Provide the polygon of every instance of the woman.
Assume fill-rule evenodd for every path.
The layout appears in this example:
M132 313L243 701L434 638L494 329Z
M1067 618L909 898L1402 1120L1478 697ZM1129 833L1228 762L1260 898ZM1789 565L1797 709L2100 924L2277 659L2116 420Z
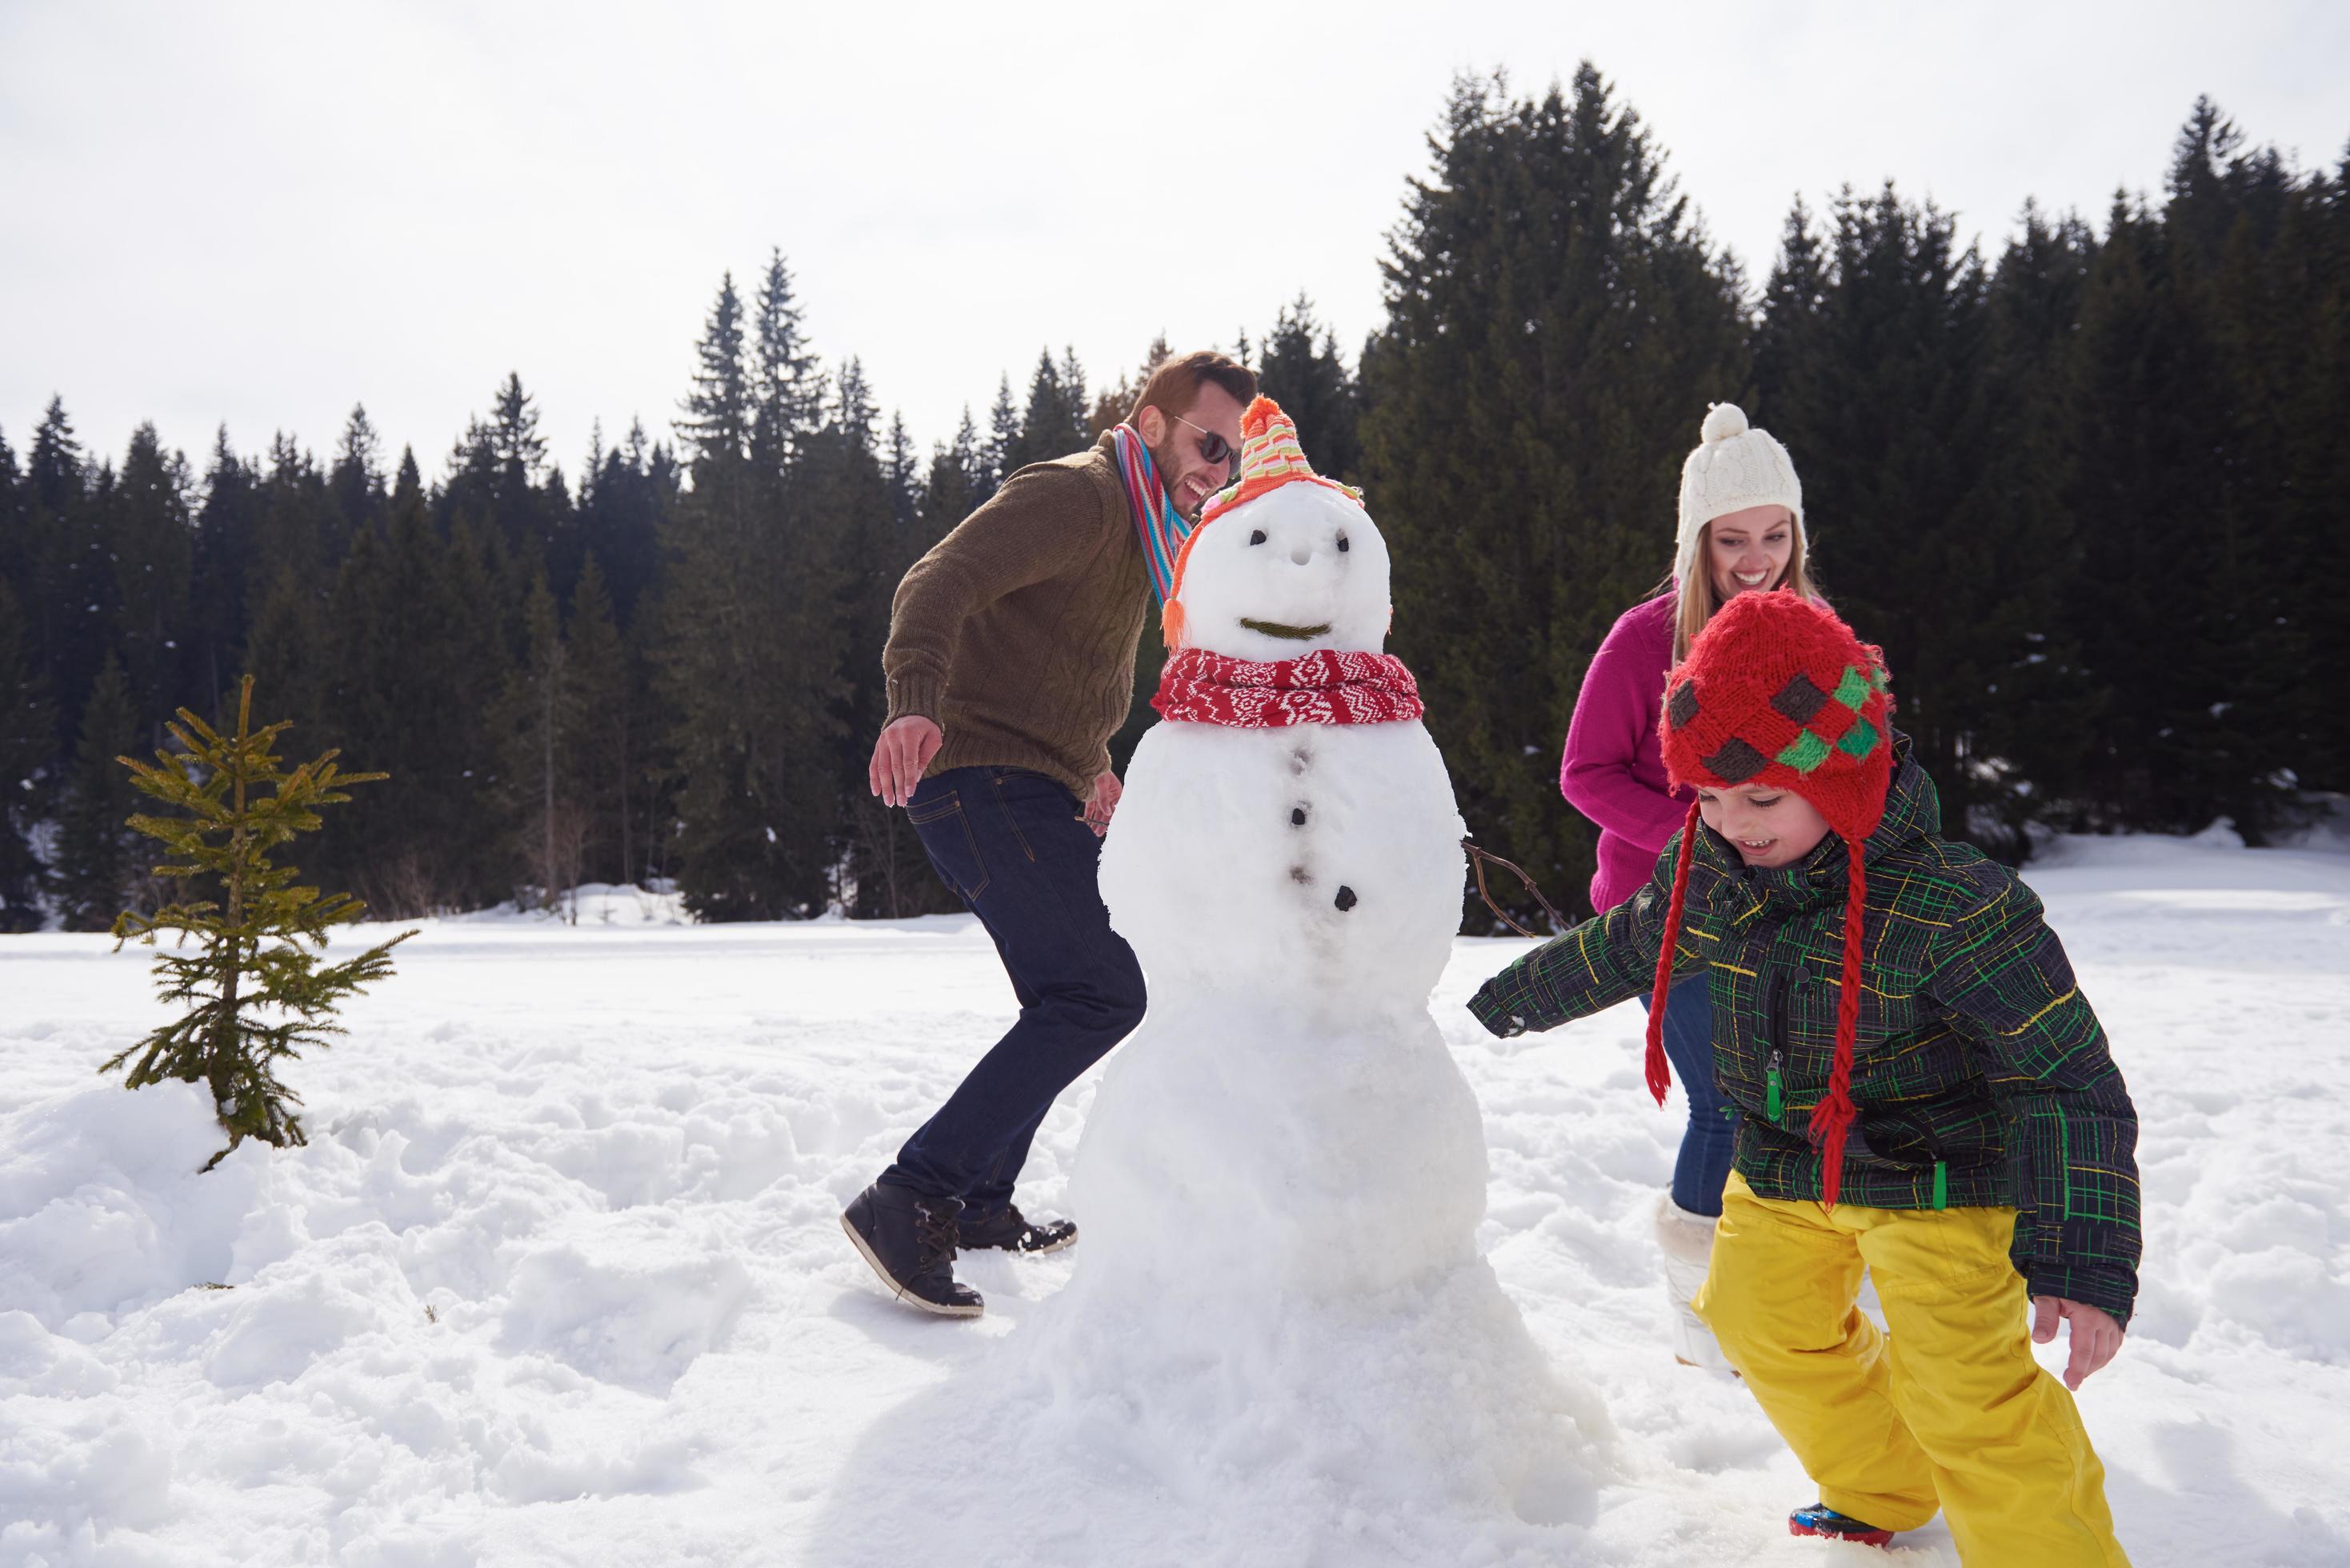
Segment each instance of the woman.
M1740 593L1782 588L1817 599L1807 568L1800 483L1784 448L1731 403L1713 405L1681 472L1675 567L1657 596L1627 610L1611 629L1586 674L1565 740L1560 784L1566 800L1601 829L1591 902L1603 914L1634 895L1648 879L1662 849L1685 819L1690 797L1670 790L1661 757L1659 723L1667 675L1716 610ZM1690 1106L1670 1191L1658 1201L1657 1229L1674 1317L1677 1357L1688 1364L1721 1367L1721 1352L1690 1304L1703 1279L1731 1158L1734 1127L1714 1085L1708 993L1702 971L1672 987L1663 1023L1664 1043Z

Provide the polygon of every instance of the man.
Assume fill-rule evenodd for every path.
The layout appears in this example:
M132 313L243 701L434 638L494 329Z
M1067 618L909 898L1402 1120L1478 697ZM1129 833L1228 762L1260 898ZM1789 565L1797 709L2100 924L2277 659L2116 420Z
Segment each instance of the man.
M1034 1255L1076 1241L1070 1221L1028 1222L1011 1198L1035 1132L1057 1094L1127 1034L1144 1014L1144 979L1128 946L1110 927L1097 885L1099 841L1120 794L1107 746L1132 706L1136 656L1146 614L1165 597L1177 550L1201 504L1236 472L1243 411L1256 391L1253 373L1222 355L1203 351L1167 358L1150 375L1128 419L1083 452L1024 468L909 571L898 589L884 659L890 714L871 755L869 784L888 806L903 805L935 868L977 914L997 947L1021 1007L1018 1020L841 1218L851 1241L901 1301L945 1316L978 1316L983 1298L952 1276L957 1249L996 1248Z

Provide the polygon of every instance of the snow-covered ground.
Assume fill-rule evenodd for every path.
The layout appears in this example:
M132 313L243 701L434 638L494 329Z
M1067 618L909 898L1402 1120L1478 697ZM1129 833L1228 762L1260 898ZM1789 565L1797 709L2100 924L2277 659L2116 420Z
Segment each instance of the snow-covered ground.
M1460 941L1435 1009L1482 1105L1492 1164L1484 1251L1559 1376L1607 1407L1611 1469L1589 1506L1542 1522L1500 1516L1434 1546L1370 1490L1266 1497L1235 1467L1212 1494L1156 1479L1148 1441L1038 1446L1003 1374L1082 1257L966 1260L990 1311L972 1323L925 1318L885 1301L835 1216L1003 1025L1012 999L985 938L970 920L691 929L630 892L587 897L577 926L515 918L435 922L400 950L400 976L349 1009L350 1039L288 1073L308 1098L307 1149L244 1148L207 1177L191 1174L215 1145L198 1093L181 1085L127 1094L92 1069L155 1018L141 956L83 936L0 938L0 1563L1868 1563L1886 1559L1784 1535L1784 1511L1813 1494L1737 1383L1672 1364L1648 1229L1679 1124L1644 1098L1631 1006L1499 1055L1458 1004L1523 943ZM2081 1396L2126 1544L2139 1565L2350 1563L2350 856L2129 838L2064 843L2032 874L2112 1035L2140 1108L2147 1229L2147 1283L2130 1343ZM1069 1092L1038 1138L1023 1200L1057 1211L1093 1080ZM1939 1526L1907 1538L1896 1562L1954 1563Z

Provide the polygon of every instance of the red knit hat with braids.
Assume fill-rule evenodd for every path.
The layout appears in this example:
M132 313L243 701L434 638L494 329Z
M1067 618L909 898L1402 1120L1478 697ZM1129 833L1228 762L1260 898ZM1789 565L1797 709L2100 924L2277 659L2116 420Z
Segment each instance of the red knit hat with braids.
M1849 627L1829 610L1792 592L1739 593L1714 615L1669 679L1659 733L1667 773L1675 786L1719 789L1750 784L1791 791L1807 799L1846 843L1848 870L1835 1045L1827 1097L1814 1110L1809 1129L1822 1147L1824 1204L1835 1204L1846 1133L1857 1115L1848 1092L1856 1029L1866 879L1862 846L1883 815L1892 769L1888 680L1880 649L1860 642ZM1648 1026L1647 1076L1660 1103L1670 1080L1661 1027L1700 815L1693 801L1683 828Z

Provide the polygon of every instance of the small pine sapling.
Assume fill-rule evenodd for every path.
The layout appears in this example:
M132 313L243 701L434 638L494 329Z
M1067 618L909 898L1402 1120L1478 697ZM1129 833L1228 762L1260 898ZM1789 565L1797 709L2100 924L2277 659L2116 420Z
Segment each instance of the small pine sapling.
M175 814L131 816L130 826L165 844L177 859L154 874L192 885L201 877L217 885L218 899L172 903L151 916L125 911L113 925L118 949L130 939L155 947L158 932L176 932L175 950L155 958L157 991L166 1003L195 1005L104 1064L102 1073L130 1065L127 1085L132 1089L170 1079L207 1084L230 1143L203 1166L208 1171L249 1136L280 1147L307 1141L294 1108L301 1098L276 1076L277 1064L344 1032L331 1018L341 999L393 972L390 950L416 932L410 930L343 963L320 967L330 928L359 920L365 906L354 898L295 884L297 868L272 863L271 851L321 825L317 807L348 802L344 787L389 776L339 772L334 750L287 773L272 748L289 722L251 727L253 676L243 680L234 734L223 736L185 707L168 728L182 751L158 753L155 764L122 757L137 788Z

